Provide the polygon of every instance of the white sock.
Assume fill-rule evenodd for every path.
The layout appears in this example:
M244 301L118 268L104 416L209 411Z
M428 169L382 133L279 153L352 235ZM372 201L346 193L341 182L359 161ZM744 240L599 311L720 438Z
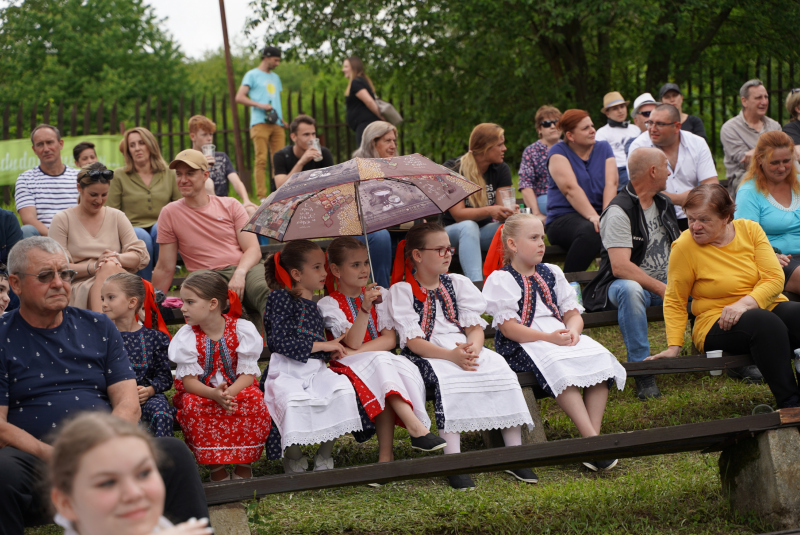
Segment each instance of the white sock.
M443 448L444 454L461 453L460 442L460 433L452 432L446 432L440 429L438 432L440 437L446 441L447 445Z
M284 453L284 457L293 460L299 460L302 456L302 452L298 444L293 444L285 449Z
M332 450L334 446L336 439L330 441L324 442L319 447L317 454L323 458L332 458Z
M501 429L501 433L506 447L513 446L518 446L522 445L521 438L521 425L517 426L503 429Z

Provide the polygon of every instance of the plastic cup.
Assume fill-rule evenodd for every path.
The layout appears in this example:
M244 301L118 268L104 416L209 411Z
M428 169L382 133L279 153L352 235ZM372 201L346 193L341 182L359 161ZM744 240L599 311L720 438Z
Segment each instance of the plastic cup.
M203 155L206 156L214 156L215 154L215 150L216 148L214 144L206 144L201 147Z
M721 358L722 356L722 350L715 350L713 351L708 351L706 354L707 358ZM710 373L710 375L714 376L718 376L722 374L722 370L712 370L708 372Z
M503 206L510 209L514 209L516 206L515 191L511 188L503 188L498 191L500 201Z
M520 213L529 214L533 213L532 212L530 208L526 207L520 207Z

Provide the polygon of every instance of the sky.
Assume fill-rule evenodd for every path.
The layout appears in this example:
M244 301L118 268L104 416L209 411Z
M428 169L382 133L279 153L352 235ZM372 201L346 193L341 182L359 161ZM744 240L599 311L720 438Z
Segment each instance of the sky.
M205 52L219 49L223 46L219 4L219 0L146 0L153 7L157 16L164 19L163 27L170 33L180 46L185 55L190 58L200 58ZM230 44L234 49L243 47L249 43L244 34L244 26L247 17L250 13L249 0L225 0L225 6Z

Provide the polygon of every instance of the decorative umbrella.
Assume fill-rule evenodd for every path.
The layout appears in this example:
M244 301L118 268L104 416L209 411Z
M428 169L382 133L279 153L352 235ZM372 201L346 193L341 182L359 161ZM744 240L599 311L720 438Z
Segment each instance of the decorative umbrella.
M442 213L481 188L457 173L431 161L419 154L383 159L357 158L326 168L295 173L277 190L271 194L253 215L243 229L281 241L342 236L366 235L373 232L428 216Z

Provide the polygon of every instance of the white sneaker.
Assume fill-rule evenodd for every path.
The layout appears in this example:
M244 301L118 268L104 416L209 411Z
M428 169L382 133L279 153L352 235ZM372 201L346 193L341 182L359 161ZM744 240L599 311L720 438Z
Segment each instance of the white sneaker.
M283 461L284 471L286 474L297 473L304 473L308 468L308 458L305 456L301 456L301 458L296 460L284 456Z
M316 454L314 458L314 467L313 471L319 471L333 469L334 467L334 461L332 457L325 458L318 454Z

